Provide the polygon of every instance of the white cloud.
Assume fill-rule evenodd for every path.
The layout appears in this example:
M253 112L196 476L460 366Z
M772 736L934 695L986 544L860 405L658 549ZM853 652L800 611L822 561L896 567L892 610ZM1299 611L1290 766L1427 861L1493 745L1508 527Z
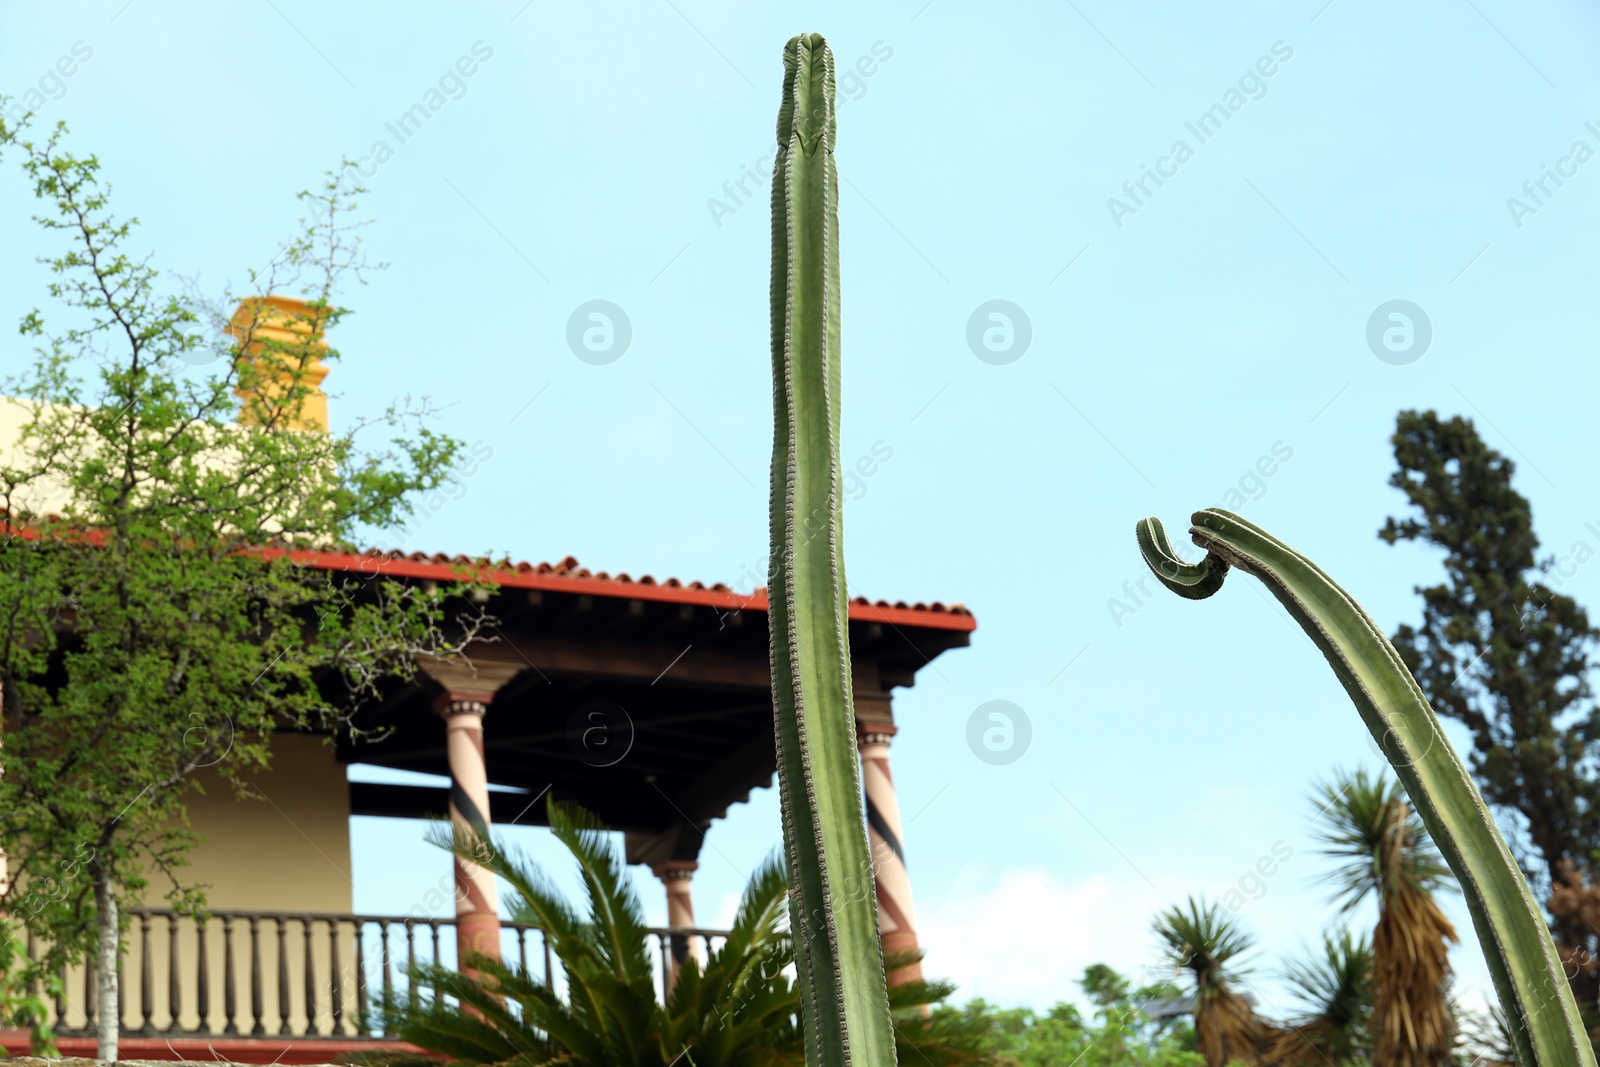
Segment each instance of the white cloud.
M993 872L969 871L937 895L925 892L918 906L919 935L927 954L924 971L931 977L947 978L958 983L957 1002L978 996L1003 1005L1029 1005L1043 1009L1060 1000L1082 1000L1078 981L1087 965L1101 961L1134 976L1157 960L1148 930L1151 916L1164 903L1150 887L1136 880L1122 883L1098 873L1073 884L1034 867Z
M978 996L1000 1005L1045 1008L1062 999L1084 1003L1078 981L1089 964L1106 963L1142 984L1164 976L1160 950L1150 929L1152 918L1176 899L1153 888L1134 871L1091 874L1071 881L1036 867L995 870L970 867L951 883L929 887L912 884L917 896L919 928L928 976L957 982L957 1004ZM1316 941L1335 915L1321 902L1322 893L1283 882L1241 915L1244 928L1257 935L1260 949L1246 960L1251 972L1248 989L1260 998L1260 1011L1273 1016L1295 1010L1276 973L1282 962ZM1463 938L1451 955L1457 977L1456 994L1470 1008L1494 999L1482 957L1461 898L1446 893L1439 901ZM1180 884L1169 872L1151 872L1159 884Z

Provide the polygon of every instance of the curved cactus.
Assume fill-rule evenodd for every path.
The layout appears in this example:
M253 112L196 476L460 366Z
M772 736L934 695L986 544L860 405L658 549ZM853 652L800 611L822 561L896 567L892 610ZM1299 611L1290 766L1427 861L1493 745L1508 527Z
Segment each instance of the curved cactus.
M771 506L770 614L771 672L784 828L793 888L790 902L808 1065L890 1067L895 1055L856 755L841 527L838 187L834 159L834 73L831 52L822 37L812 33L788 41L773 186L772 335L775 419Z
M1187 564L1176 556L1159 520L1150 517L1137 524L1137 536L1144 558L1164 586L1189 599L1203 599L1220 588L1230 566L1258 576L1320 648L1392 765L1462 888L1523 1067L1596 1067L1594 1053L1542 914L1476 787L1445 737L1423 693L1382 631L1354 600L1313 563L1260 528L1228 511L1207 508L1192 515L1191 537L1208 554L1200 564Z

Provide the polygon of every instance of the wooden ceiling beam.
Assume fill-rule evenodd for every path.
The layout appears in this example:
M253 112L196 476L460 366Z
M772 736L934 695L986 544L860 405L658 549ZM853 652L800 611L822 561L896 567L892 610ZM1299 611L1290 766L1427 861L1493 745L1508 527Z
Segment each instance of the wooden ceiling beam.
M571 675L681 687L685 685L703 685L768 692L770 675L766 648L757 655L690 643L580 639L548 634L507 633L503 642L476 644L467 651L473 659L527 661L547 676Z

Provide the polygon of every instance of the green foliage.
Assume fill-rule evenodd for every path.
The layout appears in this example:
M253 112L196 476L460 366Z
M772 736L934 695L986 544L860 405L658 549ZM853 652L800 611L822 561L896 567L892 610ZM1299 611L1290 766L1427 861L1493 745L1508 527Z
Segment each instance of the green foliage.
M1480 796L1441 729L1421 689L1381 630L1350 596L1304 556L1241 517L1217 508L1194 513L1190 536L1207 554L1198 577L1176 557L1158 519L1141 521L1137 533L1148 564L1162 583L1190 598L1207 577L1236 567L1259 577L1328 660L1372 734L1388 756L1425 825L1461 885L1501 1001L1512 1026L1524 1067L1594 1067L1595 1056L1564 974L1562 962L1528 886Z
M888 987L888 996L894 1028L897 1063L925 1067L960 1067L989 1063L992 1058L992 1020L942 1008L929 1011L929 1006L946 1002L956 989L952 982L915 979ZM921 961L921 953L891 953L886 960L887 969L892 972L913 966Z
M1081 984L1086 994L1097 1004L1103 1007L1126 998L1129 992L1127 979L1108 965L1096 963L1086 968Z
M932 1017L958 1020L980 1035L986 1061L1008 1067L1204 1067L1204 1059L1195 1051L1193 1027L1177 1019L1150 1020L1141 1007L1149 1001L1177 998L1180 989L1168 981L1133 989L1127 979L1101 963L1087 968L1081 984L1097 1007L1089 1018L1076 1006L1063 1002L1042 1013L1023 1008L1002 1009L977 999L964 1006L937 1008ZM922 1061L902 1056L901 1063L911 1067Z
M841 411L838 179L834 161L835 91L832 53L820 34L791 38L784 52L785 73L773 183L771 316L775 419L771 496L770 619L772 680L785 841L794 888L790 905L808 1063L813 1067L890 1067L894 1048L858 770L850 669L839 450Z
M551 830L576 860L586 896L584 909L573 908L541 869L498 844L440 827L430 839L506 879L512 917L547 932L567 990L564 996L520 968L475 955L466 961L478 977L427 964L411 969L414 995L402 994L378 1004L388 1031L432 1054L471 1063L571 1064L575 1067L665 1067L681 1058L699 1067L794 1067L805 1058L799 1025L800 990L787 974L795 958L788 927L788 886L783 866L776 858L759 868L748 883L728 937L701 963L692 956L684 962L664 1004L657 998L647 928L623 858L598 821L579 808L549 803ZM987 1028L924 1009L949 995L948 983L916 982L896 987L892 995L902 1061L934 1067L958 1067L983 1061ZM406 1060L380 1056L375 1059L392 1065Z
M37 1056L58 1056L53 1028L48 1024L47 996L53 996L59 986L60 978L56 975L41 975L33 968L26 965L27 959L17 924L0 918L0 1028L24 1028L30 1031L32 1053Z
M142 901L148 872L159 871L167 897L184 909L201 905L203 892L180 878L185 853L198 839L185 825L184 801L205 770L244 792L248 775L267 762L272 731L298 728L349 729L349 715L390 676L411 674L416 654L449 654L476 624L466 620L446 636L439 615L447 590L427 591L372 575L342 576L295 561L288 549L348 547L365 526L393 521L446 476L459 442L415 428L423 408L398 408L338 435L291 430L312 391L313 344L256 340L292 379L273 399L249 402L257 426L238 426L234 390L261 386L261 370L220 330L237 296L216 305L164 287L148 256L132 247L136 221L114 215L98 159L65 151L62 125L40 142L0 125L0 147L14 151L42 207L36 219L61 250L46 260L55 310L29 312L20 329L36 345L33 365L6 386L26 423L20 447L0 470L0 685L3 691L0 803L13 879L0 907L50 941L44 970L116 935L112 903ZM348 199L331 175L321 192L301 195L309 216L267 273L250 273L251 293L298 291L325 326L345 314L332 300L342 281L361 278L364 265ZM372 448L363 442L384 426L390 439Z

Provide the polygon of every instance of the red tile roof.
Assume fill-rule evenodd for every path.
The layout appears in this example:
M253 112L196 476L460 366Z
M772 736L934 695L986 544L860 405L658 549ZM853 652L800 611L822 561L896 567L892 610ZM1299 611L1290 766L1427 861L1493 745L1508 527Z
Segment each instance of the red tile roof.
M503 586L715 607L730 610L768 611L767 589L760 587L745 595L722 583L713 584L669 578L660 581L647 574L635 579L624 573L591 572L570 555L557 564L520 562L435 553L365 550L359 554L298 549L288 551L293 559L323 569L455 582L465 576ZM977 623L971 612L961 603L887 601L856 597L849 602L850 620L965 632L976 631ZM0 516L0 533L16 533L26 538L39 536L35 527L14 526ZM261 549L271 557L286 550L278 546Z
M555 564L501 561L457 555L368 551L356 554L300 550L293 553L294 558L324 569L450 581L467 576L509 588L521 588L764 612L769 608L765 587L744 595L721 583L684 582L678 579L590 571L570 556ZM858 597L850 601L849 616L851 620L880 622L894 625L969 632L976 629L976 620L962 604L889 602Z

